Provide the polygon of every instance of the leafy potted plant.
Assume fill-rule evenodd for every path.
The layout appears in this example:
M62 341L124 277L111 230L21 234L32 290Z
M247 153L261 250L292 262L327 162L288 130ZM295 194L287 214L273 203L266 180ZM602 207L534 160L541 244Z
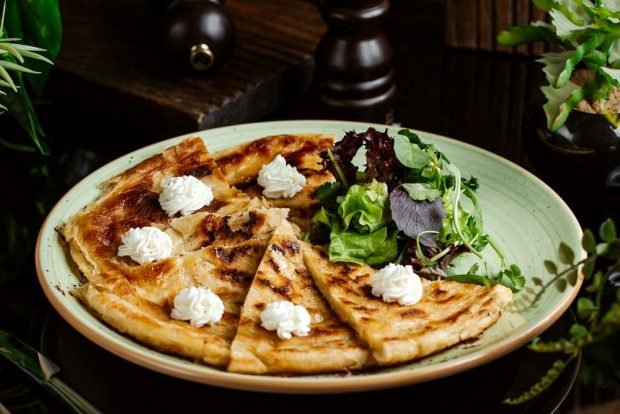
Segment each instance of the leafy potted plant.
M500 44L511 46L539 41L554 45L556 51L544 53L538 61L543 65L546 83L541 90L547 102L542 105L536 105L526 117L524 127L524 142L530 146L529 153L535 165L551 183L560 186L576 186L596 192L620 189L620 0L533 0L534 5L545 12L549 22L539 21L512 27L500 33L498 39Z
M47 206L41 199L43 191L32 193L21 187L18 193L12 190L13 186L31 180L44 181L46 177L49 149L35 109L38 105L36 99L42 96L44 86L54 60L59 52L61 41L61 22L58 0L6 0L0 2L0 122L2 126L0 136L0 162L3 168L0 181L0 185L5 193L11 195L0 199L0 244L5 247L0 255L0 286L4 286L30 268L24 264L30 261L34 245L34 238L38 229L36 224L27 224L29 212L36 216L35 223L43 219ZM40 188L49 187L44 183ZM16 180L16 176L25 177Z

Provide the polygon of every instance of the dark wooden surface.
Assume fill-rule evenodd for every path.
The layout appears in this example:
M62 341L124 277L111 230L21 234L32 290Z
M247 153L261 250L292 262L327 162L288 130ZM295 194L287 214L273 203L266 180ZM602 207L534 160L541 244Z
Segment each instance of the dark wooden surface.
M440 0L440 3L445 3L446 11L446 45L452 47L474 49L496 52L518 53L524 55L538 54L546 50L546 46L540 43L529 45L522 45L512 48L500 45L496 39L500 32L514 25L519 25L544 19L544 14L533 5L532 0Z
M231 60L218 74L206 76L193 76L172 70L163 57L159 21L146 0L60 0L64 27L63 43L49 91L53 99L86 105L89 111L104 119L123 123L162 137L215 126L258 120L299 95L310 82L314 49L325 29L315 4L311 1L295 0L229 0L225 3L237 28L237 41Z

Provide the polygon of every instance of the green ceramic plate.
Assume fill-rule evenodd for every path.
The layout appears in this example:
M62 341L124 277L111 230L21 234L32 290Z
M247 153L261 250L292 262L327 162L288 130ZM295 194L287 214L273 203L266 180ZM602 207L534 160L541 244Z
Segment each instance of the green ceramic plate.
M40 232L36 253L37 269L40 282L50 302L71 325L95 343L125 359L154 370L189 380L226 387L252 390L278 392L329 393L383 388L426 381L456 373L477 366L508 353L542 332L561 316L576 296L582 281L581 275L574 286L569 286L562 292L553 288L546 289L535 306L517 306L526 302L525 293L518 294L511 309L476 341L460 345L413 363L376 372L346 375L328 375L293 377L261 376L233 374L154 351L112 330L89 313L69 292L81 282L55 228L65 223L67 219L99 195L98 184L186 137L178 137L154 144L119 158L89 175L62 197L47 218ZM531 278L526 287L537 292L541 289L530 281L534 275L546 282L552 278L543 265L544 260L557 261L557 250L561 240L572 247L578 256L586 255L580 247L581 229L570 209L549 187L525 170L498 156L465 143L431 134L420 132L423 139L438 146L462 171L464 176L475 175L480 181L479 197L485 220L485 229L505 252L509 262L519 264L524 273ZM330 133L339 138L348 130L364 131L370 124L336 121L286 121L238 125L194 133L202 138L212 153L216 151L268 135L284 133ZM399 128L373 125L377 128L388 128L393 135Z

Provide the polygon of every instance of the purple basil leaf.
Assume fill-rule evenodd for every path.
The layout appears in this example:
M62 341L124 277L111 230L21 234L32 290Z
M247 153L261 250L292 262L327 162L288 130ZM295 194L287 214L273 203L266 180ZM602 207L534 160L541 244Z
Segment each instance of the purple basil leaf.
M390 193L390 200L392 217L398 229L402 231L407 236L415 240L419 234L425 231L440 231L442 225L442 221L446 216L445 210L442 202L440 198L435 199L433 202L413 200L402 187L397 187ZM420 237L421 244L428 247L437 247L438 243L438 239L437 234L427 233Z
M348 131L341 140L335 143L334 147L330 149L338 166L344 175L349 186L355 184L356 180L356 175L358 168L351 161L364 142L362 134L358 134L353 131ZM327 151L324 151L319 154L322 159L323 170L329 170L338 181L342 181L340 175L337 171Z

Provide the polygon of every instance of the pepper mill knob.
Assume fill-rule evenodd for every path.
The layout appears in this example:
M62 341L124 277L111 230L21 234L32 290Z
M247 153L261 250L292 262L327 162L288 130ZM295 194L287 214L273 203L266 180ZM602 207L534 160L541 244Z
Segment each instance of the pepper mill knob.
M393 113L392 106L396 88L393 67L393 55L391 46L382 31L381 26L389 10L389 0L320 0L319 6L322 17L328 26L328 30L319 43L315 52L315 76L313 86L313 92L319 115L325 117L387 123L393 123Z
M222 66L229 58L233 50L235 34L235 29L232 19L224 7L223 1L215 0L176 0L168 5L164 12L163 21L163 45L170 64L188 71L201 72L212 71Z

